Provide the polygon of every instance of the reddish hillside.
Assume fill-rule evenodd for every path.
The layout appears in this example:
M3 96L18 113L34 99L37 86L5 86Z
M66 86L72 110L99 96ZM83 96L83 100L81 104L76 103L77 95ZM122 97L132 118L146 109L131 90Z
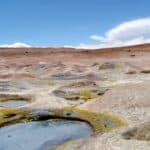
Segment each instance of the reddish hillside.
M107 59L105 58L114 59L119 58L119 59L123 58L134 59L138 59L144 56L145 57L150 57L150 44L142 44L144 45L139 45L123 47L113 48L107 48L91 50L85 49L62 48L0 48L0 60L1 58L0 64L3 65L15 64L18 65L29 65L38 63L42 62L49 63L55 63L61 62L69 64L90 64L97 61L102 61L102 59Z

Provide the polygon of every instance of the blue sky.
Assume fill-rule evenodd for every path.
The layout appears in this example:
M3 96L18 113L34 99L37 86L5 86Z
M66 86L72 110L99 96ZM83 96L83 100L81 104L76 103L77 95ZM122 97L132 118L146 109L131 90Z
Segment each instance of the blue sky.
M106 38L105 34L110 30L116 27L125 22L131 23L135 20L139 19L149 19L150 15L150 0L0 0L0 45L6 44L10 44L18 42L26 43L33 46L38 46L61 47L65 45L70 45L74 46L83 45L96 45L102 42L106 42ZM95 34L98 38L90 38ZM148 31L150 27L150 25L148 21ZM104 40L100 39L103 35ZM145 31L144 33L144 39L145 37Z

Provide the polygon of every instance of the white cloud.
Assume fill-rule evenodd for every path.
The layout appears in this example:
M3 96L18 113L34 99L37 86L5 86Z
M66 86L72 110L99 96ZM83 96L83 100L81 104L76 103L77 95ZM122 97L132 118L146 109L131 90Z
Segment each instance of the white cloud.
M74 48L74 46L69 45L65 45L62 47L67 48Z
M99 35L93 35L89 38L98 42L99 43L95 45L91 45L83 43L82 43L78 46L75 48L89 48L93 49L96 48L113 47L123 46L130 45L146 43L150 43L150 18L143 18L141 19L133 20L122 23L111 29L106 32L103 36Z
M101 42L106 42L106 38L103 36L96 35L92 35L90 38L93 40Z
M74 48L89 48L91 49L109 47L114 47L130 45L148 43L150 43L150 16L149 18L145 18L124 22L109 30L103 35L91 35L89 39L97 41L97 44L91 44L82 43ZM25 43L17 42L15 42L17 43L0 45L0 47L12 47L16 48L23 47L31 47L31 46ZM74 46L67 45L63 47L68 47L73 48Z
M32 47L29 45L24 43L18 42L11 44L6 44L0 45L0 47L13 48L17 48L28 47Z
M105 37L106 37L108 41L119 40L123 41L127 41L132 40L138 37L142 37L146 39L149 38L150 38L150 18L146 18L144 19L140 19L127 22L123 23L112 29L107 32Z

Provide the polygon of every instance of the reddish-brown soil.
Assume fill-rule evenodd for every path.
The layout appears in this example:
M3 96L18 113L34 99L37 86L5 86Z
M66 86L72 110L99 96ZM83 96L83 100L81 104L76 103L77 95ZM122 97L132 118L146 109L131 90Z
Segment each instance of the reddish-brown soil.
M13 66L17 65L22 66L27 66L32 64L33 65L39 63L56 63L61 62L65 64L74 64L78 65L91 64L95 62L100 62L104 59L116 59L125 58L131 60L137 60L138 58L149 57L150 55L150 44L146 44L144 45L131 46L125 47L113 48L109 48L93 50L82 49L64 48L0 48L0 65L4 65ZM143 64L144 66L144 61Z

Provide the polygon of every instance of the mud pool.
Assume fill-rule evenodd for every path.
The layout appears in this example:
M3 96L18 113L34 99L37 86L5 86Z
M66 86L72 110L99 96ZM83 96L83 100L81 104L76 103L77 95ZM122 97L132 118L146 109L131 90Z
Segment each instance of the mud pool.
M24 105L27 104L27 101L19 100L15 101L10 101L0 102L0 107L5 107L16 108Z
M87 124L83 122L78 121L74 121L57 119L49 119L51 120L43 121L36 121L25 123L20 123L13 125L8 126L1 128L0 129L0 150L51 150L55 147L67 141L87 136L91 135L93 132L92 128Z

